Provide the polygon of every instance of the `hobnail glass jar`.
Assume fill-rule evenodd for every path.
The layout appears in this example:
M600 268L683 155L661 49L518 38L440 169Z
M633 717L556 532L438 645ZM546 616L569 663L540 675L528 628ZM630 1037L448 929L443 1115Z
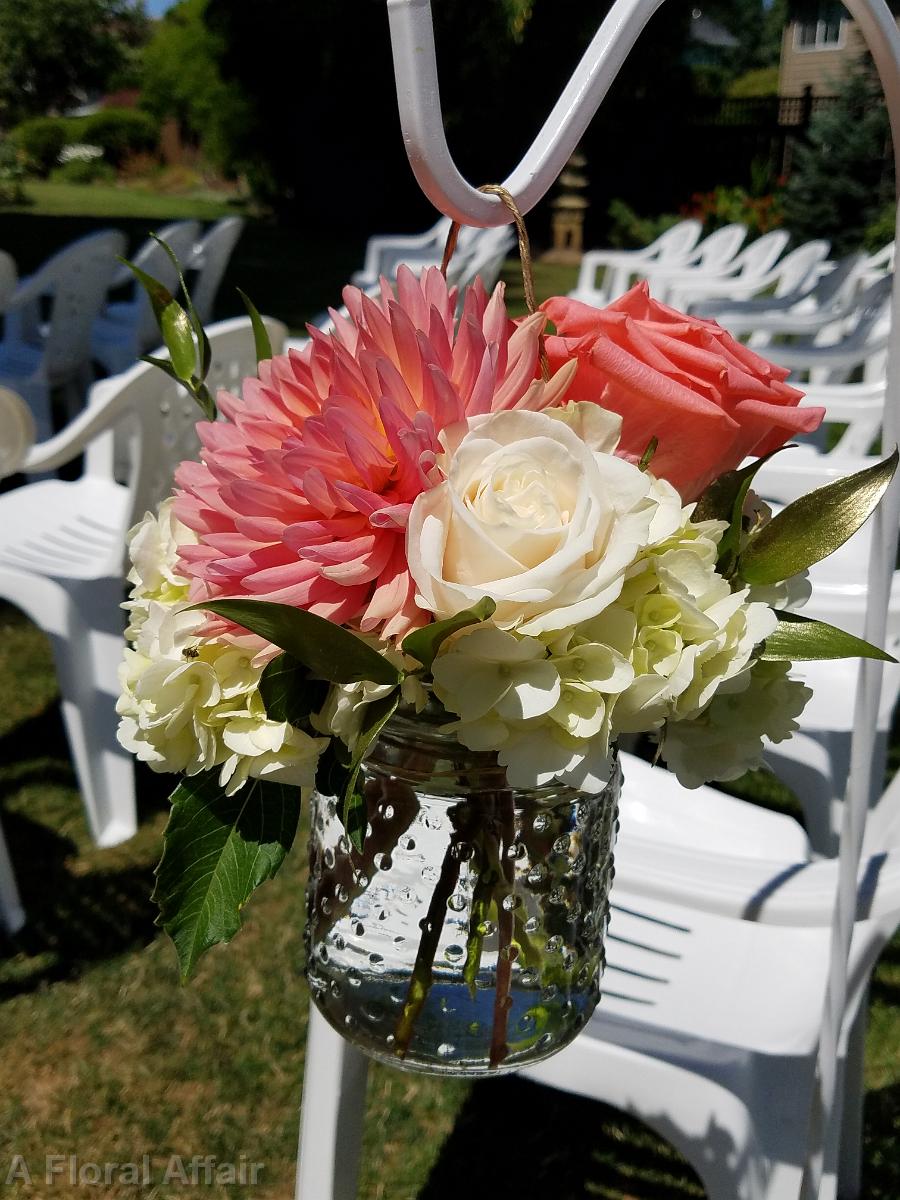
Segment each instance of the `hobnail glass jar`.
M603 792L587 796L557 785L531 790L510 788L494 754L469 751L441 729L448 717L438 707L419 716L397 715L388 723L364 763L363 791L368 819L361 853L350 846L333 797L314 796L311 829L311 865L306 933L307 976L314 1001L331 1024L369 1055L407 1069L447 1075L477 1075L509 1071L546 1058L570 1042L587 1021L598 1000L620 780L618 765Z

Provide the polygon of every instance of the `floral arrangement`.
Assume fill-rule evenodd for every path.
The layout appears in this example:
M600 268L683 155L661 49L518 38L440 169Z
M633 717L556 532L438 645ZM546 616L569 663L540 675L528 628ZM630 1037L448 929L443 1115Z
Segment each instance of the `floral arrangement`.
M183 381L204 407L200 460L179 466L174 495L132 530L128 642L121 671L120 742L156 771L180 772L156 894L185 975L205 948L234 935L251 890L276 872L295 835L304 790L331 796L352 845L361 847L368 816L358 777L365 754L394 713L437 706L462 746L495 754L511 786L530 789L554 781L588 793L605 786L619 735L645 733L684 785L734 778L761 762L763 738L788 738L810 692L790 676L791 660L884 653L792 610L808 594L804 570L839 546L871 513L892 476L897 456L772 514L749 490L757 467L793 435L814 430L822 418L774 367L717 326L661 306L641 284L603 311L557 296L523 319L509 319L502 284L489 296L478 281L459 298L436 268L416 277L404 268L374 299L348 287L330 335L311 328L306 347L273 358L253 309L260 368L237 395L211 396L203 383L207 343L193 312L146 278L172 354L162 367Z

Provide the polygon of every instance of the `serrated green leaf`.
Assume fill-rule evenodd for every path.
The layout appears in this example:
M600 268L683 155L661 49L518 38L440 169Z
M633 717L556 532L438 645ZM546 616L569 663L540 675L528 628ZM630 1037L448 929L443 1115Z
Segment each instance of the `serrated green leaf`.
M226 796L218 782L218 770L184 779L172 795L172 810L164 838L164 852L157 871L153 896L160 909L158 922L171 935L177 953L183 980L189 976L201 954L215 944L229 941L241 928L241 910L256 887L276 874L295 837L301 805L301 789L252 779L231 796Z
M414 631L405 638L402 644L403 651L416 659L429 670L442 642L454 633L473 624L478 624L490 618L497 606L490 597L484 597L477 604L446 619L432 623Z
M238 288L237 290L244 304L250 318L253 330L257 364L273 357L270 339L265 325L256 307L242 289Z
M332 622L301 609L268 601L225 599L197 603L193 608L213 612L245 628L284 650L305 664L314 675L336 683L367 682L394 684L400 683L401 674L394 666L359 638Z
M753 537L740 557L737 572L749 584L766 585L783 581L823 559L843 545L864 523L875 509L891 481L898 463L898 453L896 449L890 457L873 466L816 489L787 506Z
M297 726L311 713L318 711L324 702L330 685L324 681L310 679L308 669L303 663L286 653L282 653L266 665L259 680L259 691L269 718L275 721L284 721Z
M771 661L797 661L826 660L862 657L893 662L897 661L891 655L862 639L828 624L790 612L774 610L779 623L775 631L765 640L762 658Z

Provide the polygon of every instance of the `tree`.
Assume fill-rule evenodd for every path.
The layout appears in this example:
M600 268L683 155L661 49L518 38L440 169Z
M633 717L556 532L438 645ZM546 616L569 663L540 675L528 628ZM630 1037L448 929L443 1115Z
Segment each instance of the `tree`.
M147 25L142 11L123 0L5 0L0 0L0 121L7 126L27 117L61 112L94 92L106 90L128 63L130 49L143 38Z
M201 144L205 158L228 174L242 170L241 150L248 139L251 108L236 86L225 82L219 65L225 50L223 37L210 29L206 21L207 0L182 0L157 22L150 40L143 51L141 69L141 104L161 120L172 117L178 121L183 135Z
M881 86L870 64L864 64L846 76L839 89L837 103L814 111L806 141L796 145L784 203L786 224L798 240L829 238L835 255L845 254L862 246L865 229L892 198L892 178L887 154L890 143L888 121Z

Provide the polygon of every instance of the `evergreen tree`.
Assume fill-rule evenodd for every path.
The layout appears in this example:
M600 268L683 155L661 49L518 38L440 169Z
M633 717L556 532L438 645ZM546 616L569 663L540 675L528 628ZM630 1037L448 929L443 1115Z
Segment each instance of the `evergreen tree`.
M834 255L840 256L861 246L865 229L892 198L892 173L889 160L890 144L888 121L880 84L871 65L864 65L847 76L841 86L836 104L819 108L810 121L807 139L796 146L785 198L785 220L796 239L830 238Z

